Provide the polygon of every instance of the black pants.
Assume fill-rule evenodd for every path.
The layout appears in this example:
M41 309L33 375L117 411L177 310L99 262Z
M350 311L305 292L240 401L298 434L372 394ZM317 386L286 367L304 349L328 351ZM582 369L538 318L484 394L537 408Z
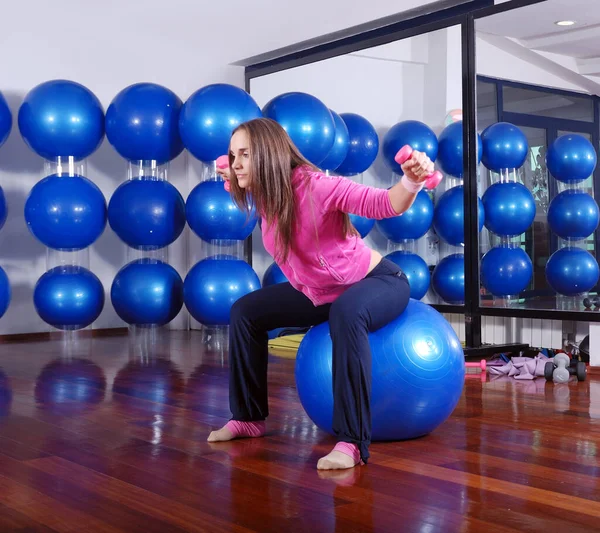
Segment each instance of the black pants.
M371 441L371 418L370 407L371 385L371 354L368 333L379 329L402 313L408 303L410 290L407 278L393 262L384 259L363 279L350 287L334 302L316 307L307 297L287 283L273 285L260 289L241 298L232 306L230 329L230 406L234 420L247 421L265 420L268 414L267 379L268 344L268 331L276 328L313 326L328 320L333 347L333 386L334 398L333 431L340 441L355 443L359 448L364 462L369 458L368 447Z

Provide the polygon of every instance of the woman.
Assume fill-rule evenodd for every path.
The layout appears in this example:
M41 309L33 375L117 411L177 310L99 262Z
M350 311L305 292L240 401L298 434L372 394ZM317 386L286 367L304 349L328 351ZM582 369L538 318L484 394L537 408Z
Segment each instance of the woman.
M234 131L230 143L229 168L218 171L227 181L236 204L244 210L251 200L260 216L264 246L273 257L289 281L260 289L241 298L232 306L230 328L230 406L233 417L224 427L210 434L208 442L226 441L235 438L264 436L268 410L267 385L268 331L284 327L309 327L329 320L333 349L333 382L334 400L333 429L338 441L334 449L318 461L317 469L343 469L367 462L371 433L370 397L371 389L371 355L367 333L379 329L402 313L409 301L409 285L406 277L395 264L368 248L350 223L348 212L374 219L397 216L408 210L434 166L426 154L414 151L410 159L402 165L404 177L389 190L360 185L347 178L326 176L303 157L282 127L271 119L259 118L242 124Z

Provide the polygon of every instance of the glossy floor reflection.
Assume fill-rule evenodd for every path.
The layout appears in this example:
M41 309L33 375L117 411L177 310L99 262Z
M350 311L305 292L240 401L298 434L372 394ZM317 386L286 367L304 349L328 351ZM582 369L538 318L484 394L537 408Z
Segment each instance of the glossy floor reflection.
M600 377L591 374L586 382L557 385L540 380L521 382L503 377L483 383L477 374L468 378L460 404L451 418L432 435L409 442L373 444L370 465L344 472L316 472L316 460L329 450L334 440L314 427L299 404L294 386L294 360L272 357L270 367L271 415L267 438L208 445L206 435L228 419L227 355L198 332L173 332L159 335L150 342L126 336L0 344L0 531L173 532L191 531L330 532L369 531L435 532L468 531L597 531L600 517Z

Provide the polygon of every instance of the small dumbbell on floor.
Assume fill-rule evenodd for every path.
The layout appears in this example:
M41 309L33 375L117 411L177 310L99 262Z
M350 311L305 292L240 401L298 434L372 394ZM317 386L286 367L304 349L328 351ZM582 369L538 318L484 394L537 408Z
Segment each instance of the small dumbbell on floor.
M570 375L576 375L578 381L585 381L587 372L585 363L569 358L569 356L563 353L558 353L552 360L547 362L544 369L545 377L547 381L553 381L556 383L566 383L569 381Z

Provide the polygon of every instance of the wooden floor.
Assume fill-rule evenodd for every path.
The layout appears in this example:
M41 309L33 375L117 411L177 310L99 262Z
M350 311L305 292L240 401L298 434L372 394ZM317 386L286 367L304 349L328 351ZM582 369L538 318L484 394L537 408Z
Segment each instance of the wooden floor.
M483 383L477 376L467 379L462 400L451 418L428 437L409 442L372 444L370 465L327 476L315 470L316 459L329 450L334 440L314 427L298 403L293 381L293 360L273 356L270 366L271 413L268 438L213 445L204 442L209 431L228 420L227 363L216 342L208 349L200 333L175 332L154 343L126 336L77 340L72 344L56 341L0 344L0 533L33 531L174 533L186 531L332 532L375 531L414 532L495 531L567 532L600 531L600 378L590 375L588 381L559 386L541 380L518 382L509 377Z

